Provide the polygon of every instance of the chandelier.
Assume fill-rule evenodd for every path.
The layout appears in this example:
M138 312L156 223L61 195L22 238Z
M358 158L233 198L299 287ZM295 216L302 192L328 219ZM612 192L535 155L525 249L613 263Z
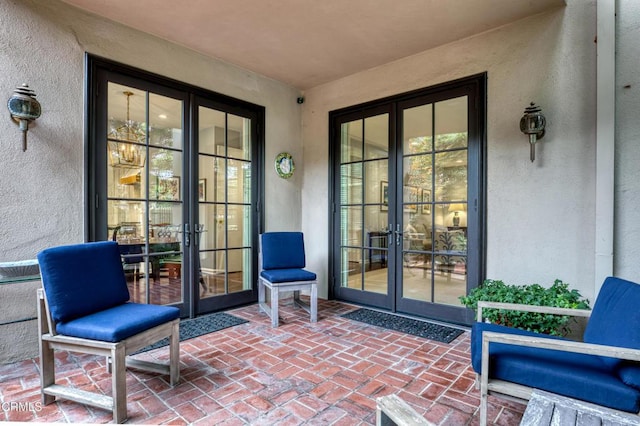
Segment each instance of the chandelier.
M132 167L136 168L144 166L146 156L144 144L145 142L145 134L144 130L140 128L138 123L133 122L130 118L130 97L135 94L129 90L122 93L127 97L126 120L123 125L111 131L108 136L108 146L111 166L116 167Z

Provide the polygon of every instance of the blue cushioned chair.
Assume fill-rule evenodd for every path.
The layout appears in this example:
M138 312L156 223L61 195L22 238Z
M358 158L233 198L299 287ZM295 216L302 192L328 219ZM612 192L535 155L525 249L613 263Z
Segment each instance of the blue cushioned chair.
M109 241L57 247L44 250L38 254L43 288L38 290L38 309L42 400L45 405L52 403L57 398L68 399L113 411L114 422L120 423L127 419L126 392L126 366L169 375L171 386L179 381L179 309L174 307L132 303L128 302L129 296L118 246L116 242ZM109 368L112 373L112 397L94 393L55 383L54 350L65 350L106 356ZM164 338L169 338L169 365L125 358L131 354Z
M303 269L306 265L303 234L299 232L271 232L260 235L260 244L259 255L260 270L258 283L259 293L259 304L262 310L270 316L272 327L277 327L279 322L278 314L279 291L294 291L294 304L310 312L311 322L317 322L317 283L316 274ZM310 290L310 303L307 304L300 300L300 290ZM266 288L270 288L270 307L266 303L265 294Z
M610 277L605 280L592 311L488 302L478 302L478 321L473 325L471 347L472 365L478 376L481 394L480 425L487 425L487 394L500 394L528 400L533 390L538 389L571 398L589 402L612 409L639 414L640 404L640 285L617 278ZM483 322L482 309L493 308L587 317L588 321L582 342L559 338Z

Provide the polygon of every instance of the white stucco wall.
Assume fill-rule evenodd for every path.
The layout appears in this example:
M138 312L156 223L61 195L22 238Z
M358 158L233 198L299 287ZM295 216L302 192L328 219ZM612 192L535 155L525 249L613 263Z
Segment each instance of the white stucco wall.
M592 299L594 270L595 112L596 14L594 0L568 0L566 7L520 21L489 32L443 46L306 91L303 111L304 167L302 228L313 245L309 248L310 268L320 272L321 295L327 295L328 211L328 113L333 110L487 71L488 75L487 182L487 277L519 284L536 282L548 286L557 278L568 282L585 296ZM528 139L519 131L519 119L530 100L540 105L547 118L547 134L537 147L536 160L533 164L529 161Z
M640 281L640 180L638 176L640 172L640 59L640 2L633 0L618 0L616 10L617 19L616 36L616 112L615 201L614 272L619 276L636 282Z
M2 160L0 182L0 262L34 258L38 251L49 246L83 241L83 204L84 162L83 157L84 53L88 52L197 86L264 106L266 110L265 230L300 230L301 177L299 173L287 182L278 178L273 169L273 160L280 151L291 152L298 166L302 170L301 113L296 98L301 94L290 86L200 54L160 39L86 13L55 0L0 0L0 98L4 104L18 86L26 81L35 92L42 107L42 115L28 133L29 145L27 152L22 153L20 132L10 119L6 108L0 115L0 156Z

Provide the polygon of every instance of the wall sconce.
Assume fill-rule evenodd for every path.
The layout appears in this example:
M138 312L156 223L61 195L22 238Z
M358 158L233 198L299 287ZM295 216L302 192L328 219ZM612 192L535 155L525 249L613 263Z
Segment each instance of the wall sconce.
M38 101L35 99L36 95L34 91L29 88L27 84L23 84L21 87L17 87L14 93L8 101L8 108L12 118L19 126L20 129L23 133L23 153L27 148L27 133L30 122L41 116L41 107Z
M530 159L532 163L535 158L535 145L536 141L543 138L545 134L546 119L542 113L540 107L536 106L534 102L531 102L529 107L525 109L524 114L520 121L520 127L521 131L529 136L530 150Z
M461 203L454 203L449 205L448 211L454 213L454 215L452 219L452 223L454 227L458 227L460 223L460 219L459 212L465 210L465 205Z

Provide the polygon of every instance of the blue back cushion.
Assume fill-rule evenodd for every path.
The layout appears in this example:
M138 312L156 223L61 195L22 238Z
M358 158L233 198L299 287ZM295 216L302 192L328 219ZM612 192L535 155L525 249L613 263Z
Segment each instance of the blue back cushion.
M262 267L264 270L275 269L292 269L305 267L305 256L303 234L300 232L270 232L261 235L262 247Z
M640 285L616 277L608 277L605 281L598 296L584 334L584 341L590 343L640 349ZM609 364L611 368L616 368L620 377L624 383L634 387L640 390L640 364L629 361L621 361L617 359L603 357L603 361Z
M599 293L584 334L584 341L590 343L640 349L640 285L619 278L607 277Z
M53 320L57 322L65 322L127 302L130 298L123 270L119 249L116 242L108 241L56 247L44 250L38 254L38 258L43 285Z

